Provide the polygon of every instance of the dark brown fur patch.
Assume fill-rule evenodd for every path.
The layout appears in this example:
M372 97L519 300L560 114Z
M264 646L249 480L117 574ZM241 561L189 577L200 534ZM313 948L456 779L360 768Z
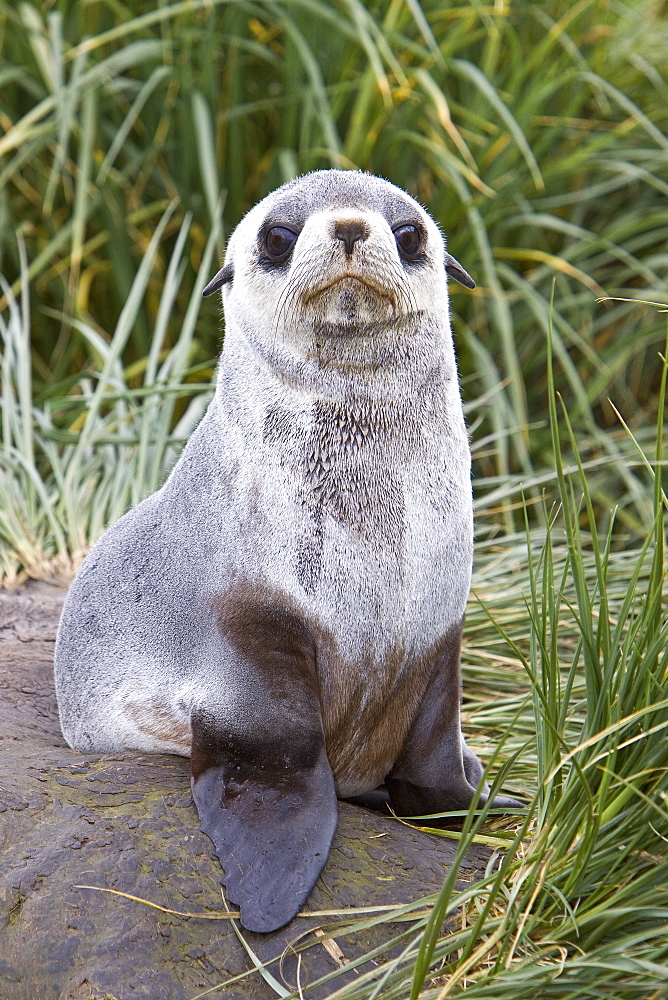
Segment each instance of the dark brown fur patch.
M319 685L315 666L316 648L315 636L306 618L283 595L240 583L213 602L213 611L220 634L230 642L239 655L240 682L234 694L238 718L221 726L211 715L201 712L200 727L212 746L218 742L225 747L225 754L239 757L254 766L299 768L309 766L307 760L323 742ZM202 745L202 761L214 759ZM195 760L193 774L200 765Z
M243 727L251 744L263 733L295 731L305 734L324 731L328 758L338 784L357 782L368 776L369 782L381 782L400 756L416 716L423 710L424 696L430 684L438 684L443 726L458 725L460 692L459 656L462 628L461 622L452 628L420 656L409 655L401 642L380 663L372 648L359 663L345 662L334 637L290 598L270 589L245 584L236 586L215 601L214 611L221 634L231 641L257 679L253 690L250 676L245 683L249 685L250 710L257 720L257 725ZM239 738L230 733L227 740Z
M312 630L303 616L294 607L292 601L284 596L257 588L237 586L216 600L214 606L217 626L222 634L272 682L276 677L277 668L287 669L288 674L297 669L306 676L314 678L315 640Z
M451 628L425 652L417 657L407 655L405 650L400 644L379 664L372 651L354 670L337 668L335 659L321 675L323 717L328 755L336 780L341 784L364 773L371 775L380 783L400 756L409 732L416 717L422 710L426 691L436 678L446 695L441 704L443 728L451 724L451 716L458 720L460 699L460 674L459 661L462 627L460 623ZM367 686L371 688L372 698L361 712L359 708L367 699Z

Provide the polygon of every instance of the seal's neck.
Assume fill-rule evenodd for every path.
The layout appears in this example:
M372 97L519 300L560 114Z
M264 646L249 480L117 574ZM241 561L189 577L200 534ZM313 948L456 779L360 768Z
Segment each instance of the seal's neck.
M240 371L247 372L249 388L270 387L279 392L293 392L312 397L369 406L376 402L386 405L392 399L398 405L415 397L427 381L451 385L458 400L456 365L449 328L444 329L441 318L421 314L405 318L401 325L380 324L376 327L362 329L324 323L299 339L286 340L277 336L258 341L252 328L245 330L242 325L228 329L219 369L219 384L228 383L227 374L238 379Z

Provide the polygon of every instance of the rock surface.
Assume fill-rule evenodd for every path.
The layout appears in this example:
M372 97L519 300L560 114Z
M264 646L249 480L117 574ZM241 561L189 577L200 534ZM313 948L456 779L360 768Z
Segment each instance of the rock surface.
M259 975L229 921L224 915L219 865L207 836L201 833L190 793L188 760L170 755L95 755L69 750L60 733L51 667L56 627L65 592L44 584L30 584L13 593L0 594L0 1000L189 1000L237 976L247 975L214 994L227 999L276 997L274 990ZM309 912L410 902L437 890L452 861L456 842L420 832L382 815L340 802L340 818L329 861L308 902ZM312 932L320 926L330 930L340 918L299 917L286 928L271 935L243 934L249 946L263 962L277 955L298 938L303 947L299 971L301 986L333 971L375 945L389 944L393 935L410 932L410 922L350 933L336 932L336 948ZM297 963L293 952L269 969L281 984L296 987ZM469 854L459 876L465 883L480 876L488 856L482 847ZM209 916L185 918L82 885L94 886L136 895L168 909ZM326 997L355 973L348 972L307 994L311 998Z

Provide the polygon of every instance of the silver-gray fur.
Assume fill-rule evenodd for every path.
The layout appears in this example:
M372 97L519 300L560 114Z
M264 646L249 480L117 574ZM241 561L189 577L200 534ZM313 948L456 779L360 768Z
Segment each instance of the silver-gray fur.
M446 272L474 284L446 251L442 234L427 213L408 195L384 180L354 171L320 171L282 186L249 212L230 238L224 267L209 288L223 287L225 334L214 399L165 485L110 528L89 554L70 590L56 642L56 684L63 733L71 746L104 752L130 749L191 755L195 719L206 735L192 782L219 764L225 789L232 758L210 747L250 739L256 750L235 749L232 757L265 771L281 767L320 775L321 794L329 801L330 768L338 796L358 795L384 782L433 787L433 775L415 777L414 751L406 750L437 670L446 670L449 721L434 757L450 769L457 794L437 801L469 803L481 776L480 764L459 736L459 637L470 585L473 539L470 457L450 328ZM265 767L262 746L280 739L281 719L296 743L317 747L295 763L283 746ZM285 620L286 645L273 649L271 635ZM263 931L286 915L247 920ZM227 868L235 848L219 844L220 859ZM400 248L402 226L416 230L405 238L408 254ZM434 736L423 733L412 742L426 746ZM290 708L290 691L307 687Z

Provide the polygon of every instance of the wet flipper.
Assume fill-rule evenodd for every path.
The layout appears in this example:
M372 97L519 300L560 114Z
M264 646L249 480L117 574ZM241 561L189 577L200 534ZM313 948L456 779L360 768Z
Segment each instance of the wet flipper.
M323 747L309 766L290 767L290 761L268 761L265 747L261 765L242 759L247 755L207 742L208 757L196 752L191 782L202 830L211 838L225 872L224 880L229 900L240 907L242 925L251 931L266 932L276 930L291 920L308 897L327 859L337 820L337 808L333 776Z
M310 628L299 613L273 595L262 595L257 587L246 593L240 587L215 602L216 622L223 641L221 653L228 674L239 679L232 693L222 690L220 698L196 710L192 715L191 784L203 831L212 839L224 871L228 898L241 908L241 922L249 931L272 932L291 920L309 895L327 859L338 818L334 780L325 749L315 657L315 642Z
M393 807L400 816L428 815L433 813L466 810L474 799L483 776L483 765L466 744L461 733L460 712L460 672L461 626L455 626L443 639L430 681L399 758L385 781ZM516 810L523 804L505 796L498 796L492 802L493 806ZM488 800L487 786L481 789L479 804L484 804Z

